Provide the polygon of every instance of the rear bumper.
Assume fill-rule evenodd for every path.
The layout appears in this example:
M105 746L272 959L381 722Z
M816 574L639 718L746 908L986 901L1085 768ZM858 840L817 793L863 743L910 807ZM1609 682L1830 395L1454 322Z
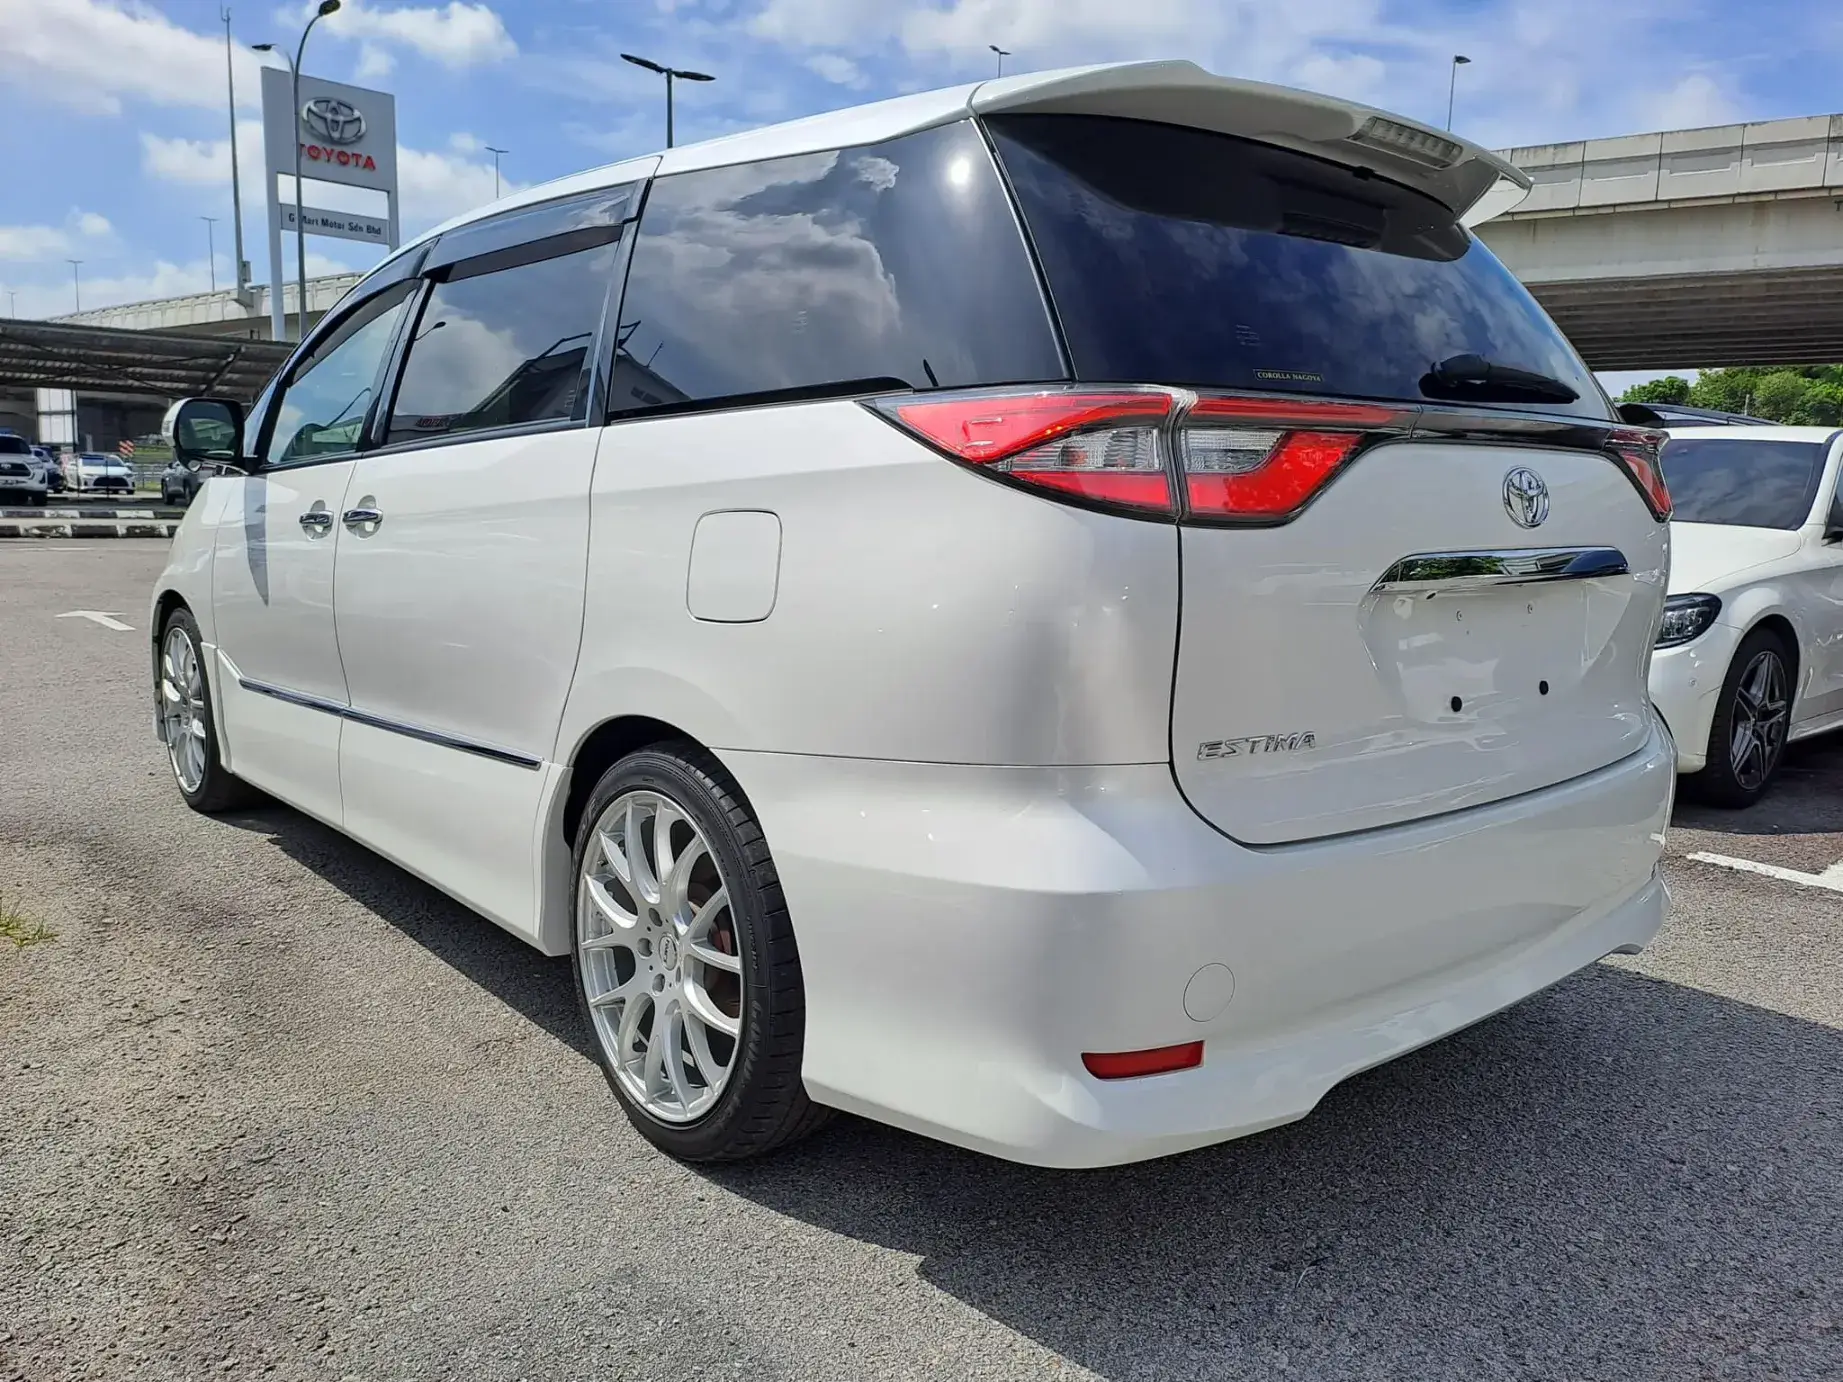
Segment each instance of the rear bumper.
M1662 925L1669 897L1656 871L1674 780L1674 749L1661 727L1639 755L1550 790L1402 827L1295 846L1248 850L1210 829L1178 796L1164 764L1072 770L962 767L726 752L773 848L799 941L808 997L805 1080L814 1099L951 1142L1031 1164L1084 1168L1166 1155L1300 1119L1338 1082L1505 1008L1611 952L1640 949ZM1084 1071L1080 1053L1136 1050L1197 1040L1206 1042L1200 1069L1132 1080L1098 1082Z

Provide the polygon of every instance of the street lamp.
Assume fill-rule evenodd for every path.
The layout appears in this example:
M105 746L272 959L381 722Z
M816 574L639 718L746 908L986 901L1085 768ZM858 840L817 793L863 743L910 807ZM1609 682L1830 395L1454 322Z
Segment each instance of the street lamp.
M501 192L500 165L500 156L510 153L510 149L497 148L493 146L484 146L486 150L493 155L493 161L495 180L495 200L499 199Z
M80 265L85 261L73 258L66 261L73 266L73 292L75 313L81 313L80 288Z
M622 52L621 57L629 63L664 76L666 84L666 147L671 148L674 144L673 93L673 79L708 82L715 80L711 75L663 66L643 57Z
M1468 65L1472 61L1469 57L1456 54L1452 56L1449 77L1449 102L1445 127L1450 131L1453 123L1454 107L1454 100L1456 92L1456 79L1458 67L1462 65Z
M1003 63L1005 58L1012 55L1009 50L1005 50L994 44L988 44L989 49L997 55L997 75L1002 78L1003 72Z
M302 33L294 59L290 62L291 86L291 118L294 130L294 183L297 233L298 329L297 339L304 339L307 328L307 278L305 268L305 200L302 179L300 127L301 117L299 82L301 65L308 36L319 19L337 12L341 6L341 0L321 0ZM286 61L288 56L270 43L252 45L255 52L276 52Z
M215 223L218 218L206 216L199 216L207 224L208 244L208 271L210 278L210 290L215 294L215 260L214 231Z

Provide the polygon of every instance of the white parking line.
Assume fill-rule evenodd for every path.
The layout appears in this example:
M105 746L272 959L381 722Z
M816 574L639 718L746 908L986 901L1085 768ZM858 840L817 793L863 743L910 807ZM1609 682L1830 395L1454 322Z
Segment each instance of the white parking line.
M1704 852L1693 852L1685 856L1690 860L1763 875L1807 886L1843 893L1843 861L1835 863L1818 875L1739 858Z
M89 610L78 610L59 614L57 618L82 618L90 620L106 628L116 631L132 631L132 626L121 622L113 617L112 613Z

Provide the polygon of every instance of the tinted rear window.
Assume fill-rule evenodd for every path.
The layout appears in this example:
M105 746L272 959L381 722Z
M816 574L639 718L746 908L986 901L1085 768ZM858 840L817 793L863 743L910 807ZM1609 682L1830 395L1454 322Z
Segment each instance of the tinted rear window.
M1607 418L1611 409L1577 355L1521 285L1440 203L1396 184L1273 146L1195 129L1105 117L1018 114L988 121L1040 257L1080 380L1150 382L1417 401L1427 397L1420 382L1436 362L1467 354L1558 379L1578 394L1575 404L1541 404L1541 410Z
M1662 451L1662 464L1677 521L1796 530L1806 522L1821 479L1826 453L1825 443L1701 437L1670 439Z
M653 183L642 215L623 302L610 406L616 412L800 390L824 390L858 381L897 380L919 389L1066 378L1026 246L987 148L969 121L875 145L666 176Z

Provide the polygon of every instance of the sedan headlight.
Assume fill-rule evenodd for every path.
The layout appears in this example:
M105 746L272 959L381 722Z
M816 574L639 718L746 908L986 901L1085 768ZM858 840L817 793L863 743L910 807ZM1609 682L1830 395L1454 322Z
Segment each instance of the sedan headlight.
M1703 634L1714 622L1722 607L1720 598L1707 594L1683 594L1668 596L1655 646L1661 648L1677 646L1691 641Z

